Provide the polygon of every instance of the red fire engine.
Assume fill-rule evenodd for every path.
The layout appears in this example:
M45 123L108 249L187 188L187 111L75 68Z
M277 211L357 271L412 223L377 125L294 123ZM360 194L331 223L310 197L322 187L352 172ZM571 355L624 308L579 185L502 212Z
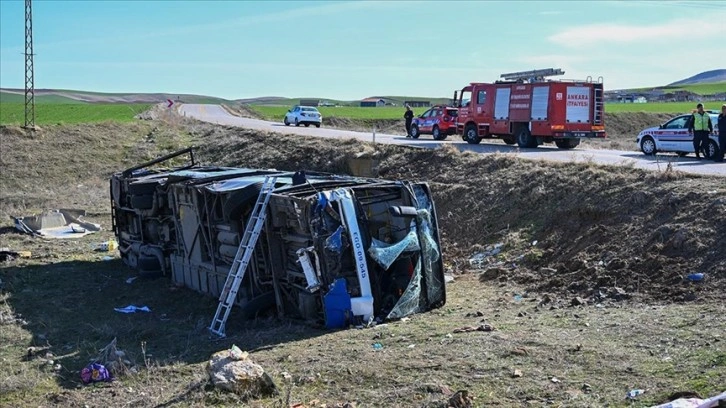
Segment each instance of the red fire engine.
M507 144L516 144L520 147L536 147L541 144L554 142L560 149L570 149L579 145L581 138L605 138L604 119L603 81L601 76L595 83L590 76L585 80L558 80L544 79L551 76L564 75L564 70L551 68L539 70L502 74L503 79L492 83L472 83L462 89L460 94L454 93L455 106L459 107L457 122L457 133L470 144L479 144L483 138L499 137Z

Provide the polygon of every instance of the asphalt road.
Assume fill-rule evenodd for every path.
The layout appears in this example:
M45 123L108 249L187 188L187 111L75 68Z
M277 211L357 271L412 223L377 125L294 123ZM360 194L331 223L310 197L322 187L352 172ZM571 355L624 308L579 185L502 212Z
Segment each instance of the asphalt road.
M726 163L716 163L706 160L697 160L693 157L680 158L674 154L658 155L654 157L645 156L641 152L578 148L571 150L560 150L555 145L546 144L536 148L520 148L516 146L508 146L497 140L485 141L478 145L469 144L452 135L445 141L435 141L428 135L423 135L418 139L407 139L404 134L398 135L376 133L374 142L429 148L434 148L444 144L451 144L463 151L471 151L482 154L491 154L495 153L508 154L527 159L564 162L590 162L600 164L626 166L656 171L664 171L670 162L674 169L688 173L696 174L726 176ZM285 126L282 122L272 122L235 116L230 114L219 105L199 104L183 104L178 109L180 114L206 122L272 132L329 138L354 138L369 142L374 141L373 132L359 132L326 128Z

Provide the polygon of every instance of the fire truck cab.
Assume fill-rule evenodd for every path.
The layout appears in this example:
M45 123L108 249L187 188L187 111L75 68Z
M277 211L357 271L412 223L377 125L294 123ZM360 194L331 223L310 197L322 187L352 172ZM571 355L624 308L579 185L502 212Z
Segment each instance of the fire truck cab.
M539 70L501 74L503 79L494 83L472 83L454 94L455 106L459 107L457 122L457 133L470 144L479 144L483 138L500 138L507 144L516 144L523 148L532 148L544 143L555 143L560 149L570 149L578 146L581 138L605 138L604 120L603 82L601 77L595 83L590 76L585 80L547 80L548 76L563 75L565 71L550 68Z

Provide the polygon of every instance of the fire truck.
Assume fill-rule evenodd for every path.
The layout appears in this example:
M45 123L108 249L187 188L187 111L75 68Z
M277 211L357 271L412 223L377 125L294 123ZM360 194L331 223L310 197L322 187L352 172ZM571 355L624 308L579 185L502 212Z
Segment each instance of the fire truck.
M572 149L579 145L581 138L605 138L604 118L603 80L600 76L596 82L590 76L585 80L555 80L546 78L565 74L561 69L545 69L504 74L494 83L472 83L454 93L455 106L459 107L457 122L457 133L470 144L479 144L483 138L501 138L505 143L525 148L534 148L543 143L555 143L560 149Z

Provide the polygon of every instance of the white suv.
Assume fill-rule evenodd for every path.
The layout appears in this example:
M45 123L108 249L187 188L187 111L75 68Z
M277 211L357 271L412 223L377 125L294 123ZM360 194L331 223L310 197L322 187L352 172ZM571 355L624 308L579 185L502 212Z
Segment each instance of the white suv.
M319 128L322 122L322 116L316 107L300 106L295 106L286 113L284 120L284 124L287 126L294 123L296 127L303 123L307 127L312 124Z

